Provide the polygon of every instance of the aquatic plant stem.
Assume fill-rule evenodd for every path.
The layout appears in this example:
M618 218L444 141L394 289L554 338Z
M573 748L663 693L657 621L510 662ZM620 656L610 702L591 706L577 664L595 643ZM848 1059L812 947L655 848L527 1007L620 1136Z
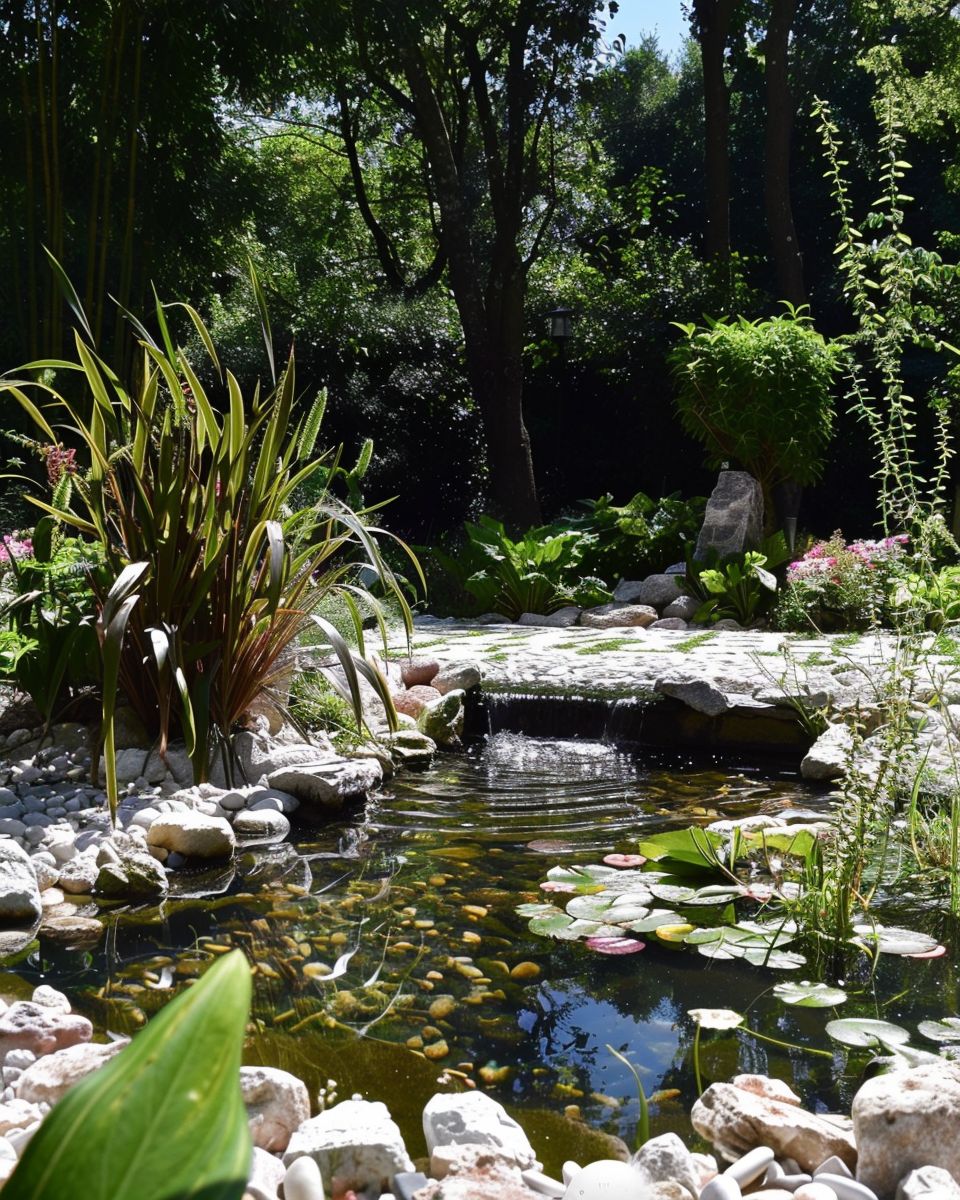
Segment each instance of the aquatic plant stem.
M703 1094L702 1076L701 1076L699 1056L699 1049L701 1026L698 1021L695 1031L692 1050L695 1084L698 1097Z
M834 1055L830 1052L783 1041L745 1027L740 1027L738 1031L751 1036L786 1049L798 1049L804 1053L832 1059ZM699 1034L699 1026L694 1041L694 1059L695 1071L698 1077L698 1089L699 1087L699 1074L697 1070L697 1059L696 1054L697 1038Z
M606 1049L627 1067L634 1079L638 1091L639 1113L635 1141L635 1150L639 1150L649 1139L650 1135L649 1112L649 1106L641 1080L635 1066L621 1053L616 1050L610 1045L606 1043Z

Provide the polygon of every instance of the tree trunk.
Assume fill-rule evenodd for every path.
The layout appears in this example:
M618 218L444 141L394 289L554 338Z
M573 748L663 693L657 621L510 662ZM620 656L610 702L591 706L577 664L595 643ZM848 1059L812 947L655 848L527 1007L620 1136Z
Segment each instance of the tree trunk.
M451 287L463 330L468 373L472 391L481 413L487 445L490 499L495 513L514 531L525 529L540 522L529 437L523 418L522 402L523 390L522 350L525 279L516 244L501 235L498 246L512 245L510 253L495 254L485 292L474 250L470 218L446 124L420 50L415 48L403 54L404 70L416 110L416 118L433 175L440 214L440 240L447 257Z
M706 200L705 254L707 259L723 264L728 262L730 255L730 173L728 140L729 128L729 97L725 74L724 60L734 0L694 0L693 10L694 24L702 61L705 128L704 160L705 164Z
M769 0L770 8L764 45L767 112L765 135L764 187L766 214L779 298L798 306L806 302L802 262L793 219L790 184L791 141L794 116L794 106L789 84L788 48L790 31L796 10L796 0Z

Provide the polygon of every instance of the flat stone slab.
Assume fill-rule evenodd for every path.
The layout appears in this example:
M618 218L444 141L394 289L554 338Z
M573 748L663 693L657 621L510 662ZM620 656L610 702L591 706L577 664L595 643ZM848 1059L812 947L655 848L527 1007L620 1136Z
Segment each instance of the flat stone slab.
M483 691L489 695L576 697L610 701L643 699L670 693L697 711L717 714L780 709L785 717L800 705L811 712L828 705L838 713L875 708L876 682L895 654L894 639L886 634L804 636L790 633L743 630L625 628L610 630L479 624L475 622L423 617L415 619L414 653L429 655L443 666L466 660L479 664ZM933 696L945 675L957 669L930 654L921 665L915 698L922 701Z

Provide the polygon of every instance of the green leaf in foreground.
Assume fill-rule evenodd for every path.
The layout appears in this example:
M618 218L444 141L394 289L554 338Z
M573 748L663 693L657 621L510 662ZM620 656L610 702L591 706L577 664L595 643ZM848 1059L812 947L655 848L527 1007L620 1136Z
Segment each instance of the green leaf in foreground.
M238 1080L242 1045L250 998L250 975L245 957L237 950L217 962L195 986L168 1004L119 1056L70 1090L43 1122L4 1189L7 1200L57 1200L82 1194L85 1200L241 1200L247 1181L252 1148Z
M918 1023L918 1032L924 1037L939 1044L960 1043L960 1018L947 1016L939 1020L926 1020Z

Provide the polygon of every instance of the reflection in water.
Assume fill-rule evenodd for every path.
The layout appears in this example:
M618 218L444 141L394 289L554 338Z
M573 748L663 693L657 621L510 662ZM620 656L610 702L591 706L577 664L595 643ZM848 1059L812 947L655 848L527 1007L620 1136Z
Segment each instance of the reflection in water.
M557 1114L574 1104L589 1122L628 1137L638 1117L634 1084L625 1068L604 1049L608 1043L630 1056L654 1101L653 1129L684 1131L693 1093L690 1007L730 1007L747 1014L747 1025L796 1046L830 1047L822 1029L832 1011L785 1008L772 996L773 972L738 962L710 961L668 945L649 944L643 953L621 959L595 955L582 944L538 939L514 911L516 903L540 898L539 885L555 861L589 863L611 851L630 852L641 832L751 813L823 806L822 796L788 774L766 778L665 756L634 756L598 742L561 742L500 733L420 775L403 775L383 794L336 825L298 828L296 844L250 851L239 858L232 882L208 874L182 877L180 895L157 908L115 914L103 945L87 956L48 944L10 975L8 989L47 980L64 989L104 1032L136 1029L190 977L231 946L243 947L255 965L254 1035L248 1056L299 1072L314 1092L332 1076L345 1096L354 1091L386 1100L416 1145L420 1105L442 1071L448 1081L476 1080L508 1102ZM809 1104L829 1109L847 1103L857 1081L839 1052L835 1063L730 1032L703 1037L701 1063L706 1080L754 1070L787 1078ZM910 1022L925 1015L943 1015L945 989L956 986L950 960L917 963L887 958L878 974L847 982L855 994L844 1012ZM565 1154L562 1136L548 1162L556 1171Z

